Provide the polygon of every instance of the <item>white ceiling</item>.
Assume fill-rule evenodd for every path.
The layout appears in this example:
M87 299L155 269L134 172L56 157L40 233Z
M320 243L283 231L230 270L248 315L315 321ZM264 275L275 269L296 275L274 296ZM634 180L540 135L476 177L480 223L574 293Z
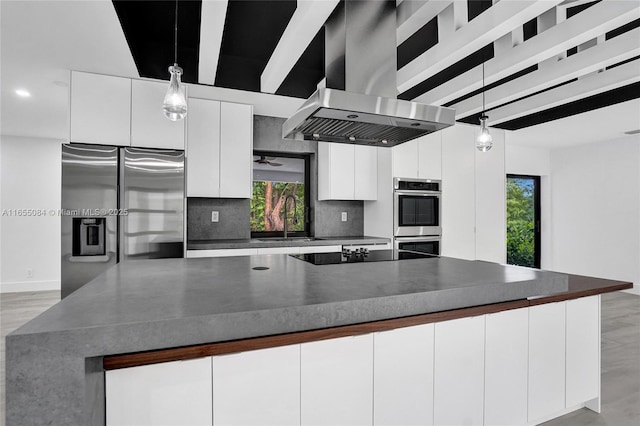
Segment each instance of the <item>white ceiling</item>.
M0 84L1 90L0 130L1 134L63 139L68 139L68 91L69 69L135 78L139 76L112 4L110 0L44 1L18 1L2 0L0 4L1 50ZM640 128L640 100L634 100L578 115L512 132L509 139L510 143L548 147L565 146L624 138L623 132ZM15 96L15 90L19 88L29 90L33 96L25 99Z
M640 129L640 98L596 110L533 126L508 133L507 142L511 144L554 149L584 144L615 140L623 138L640 138L636 135L626 135L624 132Z
M2 0L0 4L1 34L1 109L0 130L2 134L64 139L68 139L68 94L69 70L79 70L128 77L139 76L111 1L105 0L77 1L12 1ZM14 94L17 88L27 89L31 94L31 98L19 98Z

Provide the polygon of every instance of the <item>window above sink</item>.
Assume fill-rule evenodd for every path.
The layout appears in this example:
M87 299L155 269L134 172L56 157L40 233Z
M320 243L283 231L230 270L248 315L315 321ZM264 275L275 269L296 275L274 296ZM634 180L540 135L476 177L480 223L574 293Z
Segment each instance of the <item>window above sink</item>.
M251 237L273 241L284 239L286 225L287 239L310 240L309 233L310 228L309 215L310 192L309 178L310 160L309 155L254 151L253 162L253 173L252 196L250 203L250 223Z

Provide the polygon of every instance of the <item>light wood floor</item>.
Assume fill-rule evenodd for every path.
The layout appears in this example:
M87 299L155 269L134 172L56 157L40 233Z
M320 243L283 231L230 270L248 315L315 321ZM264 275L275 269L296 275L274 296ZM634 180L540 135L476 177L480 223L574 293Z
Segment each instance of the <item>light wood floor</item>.
M602 414L597 414L587 409L582 409L546 423L547 426L640 426L640 296L618 292L602 295ZM4 426L4 379L5 375L4 348L6 335L42 312L60 300L60 293L56 291L0 294L0 327L1 331L0 356L0 426Z

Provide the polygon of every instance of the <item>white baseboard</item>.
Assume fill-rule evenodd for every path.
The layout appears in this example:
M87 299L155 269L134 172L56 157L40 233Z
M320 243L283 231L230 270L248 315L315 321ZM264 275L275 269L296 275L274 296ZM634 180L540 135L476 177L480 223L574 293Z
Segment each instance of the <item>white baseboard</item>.
M0 293L30 292L35 291L61 290L61 285L59 280L52 280L50 281L34 281L12 282L0 282Z

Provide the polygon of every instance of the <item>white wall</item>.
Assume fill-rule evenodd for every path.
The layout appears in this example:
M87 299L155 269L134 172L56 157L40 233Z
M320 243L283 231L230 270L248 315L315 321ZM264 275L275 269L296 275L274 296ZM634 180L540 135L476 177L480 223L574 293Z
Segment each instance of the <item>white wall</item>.
M594 144L555 150L551 152L552 189L551 198L551 220L553 224L552 270L634 282L634 291L640 294L640 176L640 137L635 137Z
M0 141L0 207L1 215L0 256L0 292L47 290L60 289L60 217L49 213L50 209L57 210L61 205L61 140L1 136ZM43 209L47 214L40 216L11 216L11 209ZM27 270L32 270L29 278Z
M551 219L551 163L550 150L546 148L536 148L525 146L509 144L509 138L514 134L511 132L506 132L506 162L505 166L507 174L516 174L540 176L541 180L540 188L541 196L541 269L552 269L552 247L551 240L553 223Z

